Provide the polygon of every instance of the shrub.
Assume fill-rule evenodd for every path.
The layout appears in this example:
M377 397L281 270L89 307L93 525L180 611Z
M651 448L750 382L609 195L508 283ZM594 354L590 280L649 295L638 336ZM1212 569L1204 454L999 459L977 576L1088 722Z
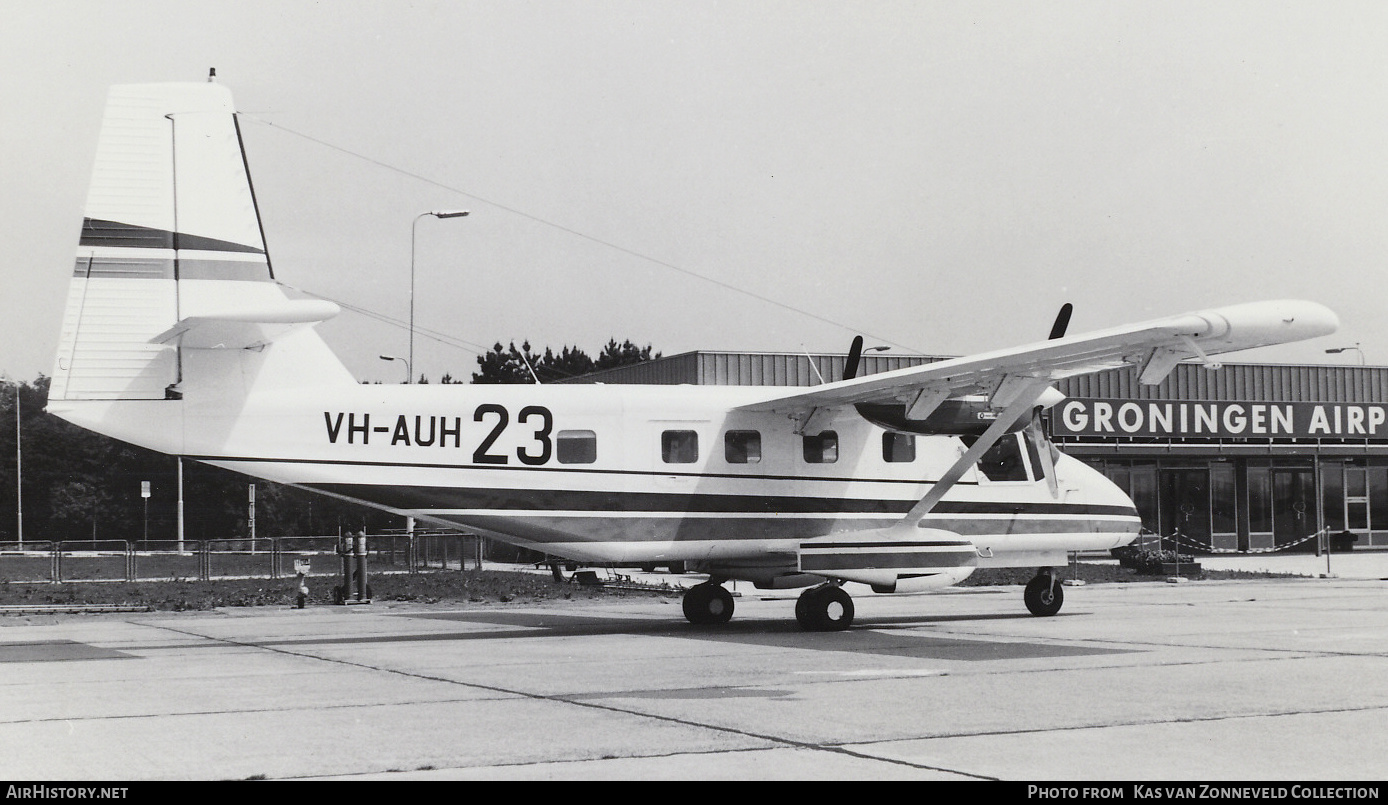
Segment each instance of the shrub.
M1158 550L1151 548L1137 548L1130 545L1111 550L1112 555L1117 558L1121 566L1132 569L1142 575L1163 575L1162 565L1170 563L1195 563L1194 555L1180 554L1172 550Z

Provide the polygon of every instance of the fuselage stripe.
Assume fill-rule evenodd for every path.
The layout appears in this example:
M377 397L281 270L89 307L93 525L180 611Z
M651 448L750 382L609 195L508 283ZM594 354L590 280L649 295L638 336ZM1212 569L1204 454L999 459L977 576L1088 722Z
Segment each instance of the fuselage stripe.
M600 468L508 465L451 464L419 462L393 462L338 459L311 459L287 457L226 456L187 454L182 458L216 464L231 463L342 466L411 469L434 469L464 471L543 473L555 473L623 477L718 479L841 483L847 482L920 486L936 483L933 479L844 476L782 475L743 473L683 472L671 470L633 470ZM961 480L954 485L962 487L977 487L977 481Z
M551 511L608 512L743 513L773 516L783 514L880 514L903 515L915 505L915 500L895 500L766 495L515 489L478 489L455 487L329 483L307 483L305 488L350 498L367 500L396 509L411 510L456 509L519 513L541 513ZM931 514L1016 516L1021 514L1135 517L1135 510L1120 506L1039 502L1003 502L946 500L939 502Z

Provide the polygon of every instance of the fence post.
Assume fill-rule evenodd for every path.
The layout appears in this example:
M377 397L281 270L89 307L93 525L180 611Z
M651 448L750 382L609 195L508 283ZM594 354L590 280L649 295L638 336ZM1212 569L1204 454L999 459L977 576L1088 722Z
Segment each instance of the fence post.
M279 541L277 538L270 538L271 570L271 579L280 579L280 564Z
M52 543L50 569L50 580L54 583L61 583L62 577L61 557L62 541L56 541Z
M126 582L133 582L135 579L135 562L136 558L134 548L131 542L123 540L125 548L125 578Z
M199 561L198 565L199 579L203 581L210 581L210 569L209 540L200 540L198 544L198 553Z

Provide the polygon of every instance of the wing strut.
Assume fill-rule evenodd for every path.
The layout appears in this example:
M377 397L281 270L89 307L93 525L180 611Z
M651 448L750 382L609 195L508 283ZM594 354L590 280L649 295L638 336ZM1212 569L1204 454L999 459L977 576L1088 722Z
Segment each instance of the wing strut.
M1049 380L1028 377L1012 376L1008 380L1016 381L1015 385L1005 381L1003 385L1008 387L1011 399L1004 411L940 478L923 498L910 511L900 524L907 527L915 527L982 456L1017 422L1020 417L1031 409L1049 386Z

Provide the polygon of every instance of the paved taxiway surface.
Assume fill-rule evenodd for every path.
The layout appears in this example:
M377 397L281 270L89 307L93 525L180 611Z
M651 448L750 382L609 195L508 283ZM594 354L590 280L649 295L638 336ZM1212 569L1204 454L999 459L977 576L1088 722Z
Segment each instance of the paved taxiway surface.
M677 599L632 598L539 606L490 604L447 609L400 605L232 610L210 613L0 619L0 775L8 779L83 780L286 778L347 776L470 779L707 779L1308 780L1382 780L1388 776L1388 582L1368 577L1264 581L1116 584L1069 587L1063 613L1043 620L1025 615L1019 587L960 589L932 595L876 596L855 589L859 622L847 633L809 634L793 625L794 591L769 595L741 585L734 621L720 628L684 623Z

